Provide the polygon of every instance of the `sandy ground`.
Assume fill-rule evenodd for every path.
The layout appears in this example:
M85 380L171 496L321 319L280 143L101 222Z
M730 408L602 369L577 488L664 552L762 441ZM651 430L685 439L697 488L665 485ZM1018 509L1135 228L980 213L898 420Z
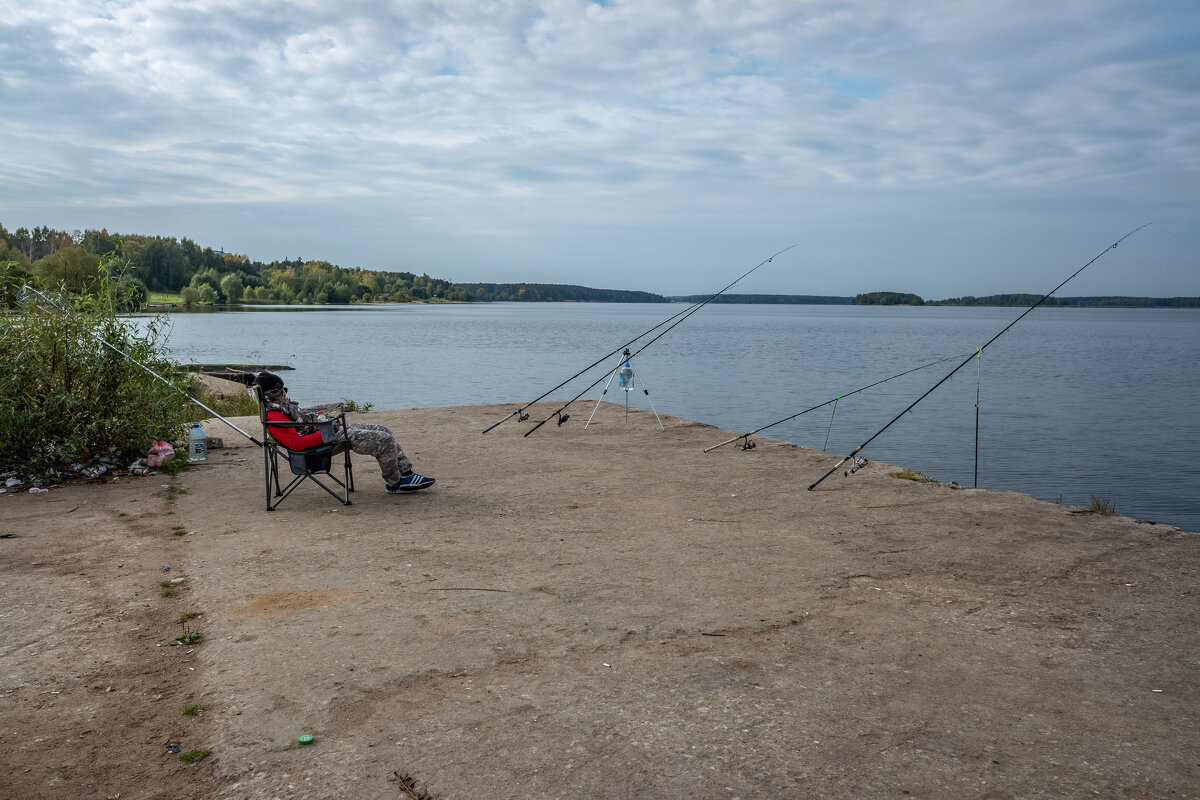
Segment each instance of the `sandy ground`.
M439 478L434 488L405 497L385 494L373 461L357 455L354 504L344 508L314 486L304 486L273 513L264 509L261 451L218 422L205 426L227 445L180 475L70 484L39 495L9 491L0 504L0 798L406 798L397 771L445 800L472 798L1184 798L1200 796L1197 569L1200 538L1177 529L996 493L900 480L899 469L876 462L848 479L839 472L811 493L804 488L837 460L826 454L760 438L756 449L701 452L731 434L673 417L660 432L651 414L605 405L587 431L580 416L522 438L530 423L511 422L479 435L513 407L434 408L358 415L396 430L419 470ZM174 647L186 611L199 642ZM212 754L184 765L165 743Z

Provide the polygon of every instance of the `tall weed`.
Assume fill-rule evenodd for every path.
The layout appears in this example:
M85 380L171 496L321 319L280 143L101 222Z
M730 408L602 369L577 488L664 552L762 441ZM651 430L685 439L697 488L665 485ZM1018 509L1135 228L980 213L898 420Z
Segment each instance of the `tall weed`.
M1115 514L1116 510L1115 503L1110 500L1107 496L1103 497L1099 497L1094 493L1089 492L1091 500L1091 509L1095 512L1104 515L1110 515Z
M124 464L144 454L152 440L180 441L187 416L184 378L175 376L175 366L167 359L163 345L167 330L165 317L154 318L142 329L117 312L128 303L127 283L113 273L114 262L104 261L94 296L69 296L37 286L54 304L27 292L22 302L9 313L0 314L0 355L6 367L0 372L0 472L16 472L32 477L48 475L90 457L107 456ZM130 361L131 357L171 382L169 386ZM2 287L11 297L20 287ZM129 358L100 342L104 341L125 353Z

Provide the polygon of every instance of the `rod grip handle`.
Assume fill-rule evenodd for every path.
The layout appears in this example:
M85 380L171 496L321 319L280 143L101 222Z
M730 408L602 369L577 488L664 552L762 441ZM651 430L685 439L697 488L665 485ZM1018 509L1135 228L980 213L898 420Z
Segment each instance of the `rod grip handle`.
M808 487L809 492L812 490L818 485L835 472L844 462L844 459L828 471Z
M749 434L738 435L716 445L710 447L703 450L704 454L738 440L739 439L746 438Z
M549 417L548 417L535 425L535 426L524 434L523 437L527 437L541 427L552 418L553 418L553 414Z
M513 412L508 416L504 418L482 431L482 434L486 434L506 421L510 418L515 415L519 415L520 411L519 410Z

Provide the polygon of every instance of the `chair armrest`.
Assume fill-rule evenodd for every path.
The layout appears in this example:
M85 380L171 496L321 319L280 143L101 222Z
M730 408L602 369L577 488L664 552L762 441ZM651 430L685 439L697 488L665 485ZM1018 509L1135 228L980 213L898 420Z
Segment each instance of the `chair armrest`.
M307 413L316 414L325 416L325 421L311 423L321 431L323 439L327 442L339 441L345 438L344 432L345 428L345 411L343 402L339 402L302 408L301 410ZM336 422L341 422L341 429L344 434L335 438L334 431L334 426Z
M331 413L336 408L337 414L333 416L344 415L344 402L321 404L309 407L302 407L302 411L313 413L323 413L329 417Z
M336 443L345 439L344 414L324 422L319 422L316 426L322 437L323 443L328 444ZM338 420L343 420L343 424L340 429L341 433L335 433L335 422Z
M263 423L269 427L288 428L315 427L320 423L308 422L286 422L280 421L268 420Z

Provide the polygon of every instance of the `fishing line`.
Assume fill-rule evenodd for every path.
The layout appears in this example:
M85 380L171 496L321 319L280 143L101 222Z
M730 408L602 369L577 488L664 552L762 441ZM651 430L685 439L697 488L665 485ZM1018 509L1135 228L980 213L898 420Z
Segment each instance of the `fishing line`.
M487 433L515 416L520 421L527 419L528 415L522 413L528 408L553 392L569 383L601 363L606 359L619 352L666 324L694 308L697 304L693 304L654 326L623 345L606 354L591 364L547 391L481 432Z
M674 322L644 344L625 361L634 358L675 327L692 315L743 280L756 270L776 257L798 246L798 242L777 252L760 262L723 288L706 299L679 313L632 340L621 348L617 348L604 357L606 358L644 337L673 319ZM558 415L558 426L566 422L570 415L562 416L562 411L604 380L608 373L606 372L573 398L545 418L524 434L525 438ZM602 358L558 386L563 385L599 364Z
M189 394L114 345L110 342L89 330L88 334L102 344L120 354L129 361L168 386L184 395L187 399L205 410L256 445L261 447L262 443L230 421L193 396ZM21 291L33 292L62 313L66 313L66 309L36 289L26 285Z
M1194 248L1200 250L1200 246L1193 242L1181 236L1166 228L1160 228L1161 230L1182 242L1189 245Z
M980 415L981 368L982 347L976 354L977 366L977 395L975 407L975 444L974 477L973 488L978 488L979 421Z
M832 474L845 462L852 459L872 441L884 432L925 398L953 376L957 371L970 362L970 358L982 354L983 350L1010 329L1017 323L1089 266L1111 250L1115 249L1123 241L1151 223L1146 223L1134 229L1106 248L1065 279L1062 283L1044 295L985 343L976 352L953 368L947 375L914 401L894 418L840 461L832 468L809 486L808 490L812 490Z
M897 378L925 368L957 359L961 355L956 355L936 360L904 371L841 395L792 415L768 424L747 433L741 434L708 448L702 451L706 453L741 439L745 439L760 432L831 404L835 404L840 400Z
M828 427L827 428L827 433L825 441L822 448L823 452L827 447L829 437L836 412L837 404L841 397L835 397Z

